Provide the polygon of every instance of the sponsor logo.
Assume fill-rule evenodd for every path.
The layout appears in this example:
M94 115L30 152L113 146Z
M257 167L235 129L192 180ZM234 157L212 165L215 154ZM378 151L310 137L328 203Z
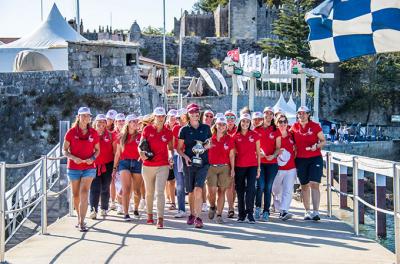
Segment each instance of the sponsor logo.
M312 128L309 128L306 134L308 135L312 135L313 133L311 129Z
M227 143L224 143L224 149L227 150L228 150L229 147Z
M162 135L161 139L163 142L167 142L167 138L166 140L165 135Z
M76 140L80 138L77 136L74 137Z
M94 140L92 136L90 135L88 139L90 141L88 142L93 142Z
M250 142L254 142L254 138L251 136L250 135L249 140Z
M271 132L269 135L270 140L271 139L274 139L274 134Z
M104 140L105 142L109 142L110 141L109 137L105 136L107 137L104 137Z
M135 141L136 141L137 144L141 143L140 142L140 137L137 137Z
M154 137L154 134L149 134L149 137Z

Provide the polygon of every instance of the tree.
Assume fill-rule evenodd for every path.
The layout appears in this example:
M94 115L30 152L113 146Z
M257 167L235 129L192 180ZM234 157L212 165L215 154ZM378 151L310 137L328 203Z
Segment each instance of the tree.
M196 10L200 10L206 12L211 12L215 11L219 4L220 4L223 6L227 5L229 1L230 0L198 0L198 2L194 4L193 9Z
M295 58L304 63L309 67L313 67L321 65L321 62L316 60L310 56L310 52L308 42L309 29L307 24L304 19L306 12L310 11L315 6L316 0L301 0L297 1L289 0L281 0L283 5L278 18L273 24L273 29L272 33L277 37L263 40L261 46L264 52L273 55L284 57Z
M143 29L142 34L147 35L158 36L162 36L163 34L163 28L161 27L156 27L148 26ZM166 36L173 36L173 32L172 31L170 32L166 32Z

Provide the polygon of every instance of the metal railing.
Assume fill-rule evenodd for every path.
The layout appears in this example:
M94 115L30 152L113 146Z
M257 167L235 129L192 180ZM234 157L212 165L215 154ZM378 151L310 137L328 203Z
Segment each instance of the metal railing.
M47 154L36 160L21 164L7 164L4 162L0 162L0 231L0 263L5 262L5 246L23 225L40 203L41 205L41 226L40 230L41 234L47 234L47 197L57 197L69 189L69 185L59 192L54 192L51 190L60 179L60 160L66 157L61 156L60 144L58 144ZM22 180L15 186L6 192L6 169L17 169L30 167L34 166Z
M361 156L352 155L334 152L323 152L323 157L325 164L326 172L327 202L328 216L332 217L332 191L343 196L352 198L353 202L353 227L355 235L359 235L359 215L360 217L359 206L360 203L374 211L388 215L394 216L395 228L394 226L395 236L395 245L396 263L400 263L400 181L400 164L391 161L369 158ZM377 188L377 175L384 178L387 177L393 178L393 192L394 210L392 211L376 206L377 202L377 195L375 194L375 205L373 205L364 200L359 194L359 174L363 171L371 172L375 174L375 193ZM333 185L333 165L335 164L346 167L352 168L353 189L353 193L336 189ZM378 220L375 219L377 230L378 228Z

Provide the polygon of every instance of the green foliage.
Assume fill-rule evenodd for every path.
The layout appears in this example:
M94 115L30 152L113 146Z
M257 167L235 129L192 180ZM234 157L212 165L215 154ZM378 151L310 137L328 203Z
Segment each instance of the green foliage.
M150 26L143 28L142 33L142 34L147 35L152 35L159 36L163 35L163 28L161 27L155 27Z
M299 3L292 0L282 0L283 6L278 18L273 25L273 34L277 36L277 39L266 39L261 42L261 46L264 52L269 54L283 57L296 58L300 61L306 64L307 67L316 67L321 65L320 61L316 60L310 56L309 45L307 40L309 32L309 28L304 19L306 12L310 11L315 5L315 0L304 0Z
M224 6L227 4L228 4L229 0L198 0L198 2L194 4L193 9L197 11L198 10L200 10L206 12L214 12L220 3L223 7Z
M179 76L179 66L177 65L169 65L167 66L168 68L168 76L172 77ZM182 68L181 67L180 72L181 76L185 76L186 74L186 70Z
M202 67L206 67L209 66L212 58L211 57L211 48L209 44L208 43L200 42L199 46L198 47L198 66Z

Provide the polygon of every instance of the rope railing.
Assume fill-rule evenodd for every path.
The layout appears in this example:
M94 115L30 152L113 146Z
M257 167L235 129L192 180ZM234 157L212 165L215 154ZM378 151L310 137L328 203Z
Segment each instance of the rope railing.
M378 166L372 165L368 163L363 162L362 160L358 159L358 163L363 165L363 166L375 169L383 170L386 169L391 169L393 168L393 164L390 166Z
M47 192L47 197L55 197L55 198L59 197L59 196L70 188L70 187L69 183L65 188L60 191L59 191L55 193L53 191L49 190Z
M44 196L45 195L41 195L38 197L32 202L26 205L25 205L22 207L11 210L7 210L3 213L8 214L17 213L25 210L41 202L41 201Z
M38 159L33 161L19 164L10 164L6 163L6 168L11 169L15 169L27 167L38 164L40 162L45 158L43 157L42 157Z

